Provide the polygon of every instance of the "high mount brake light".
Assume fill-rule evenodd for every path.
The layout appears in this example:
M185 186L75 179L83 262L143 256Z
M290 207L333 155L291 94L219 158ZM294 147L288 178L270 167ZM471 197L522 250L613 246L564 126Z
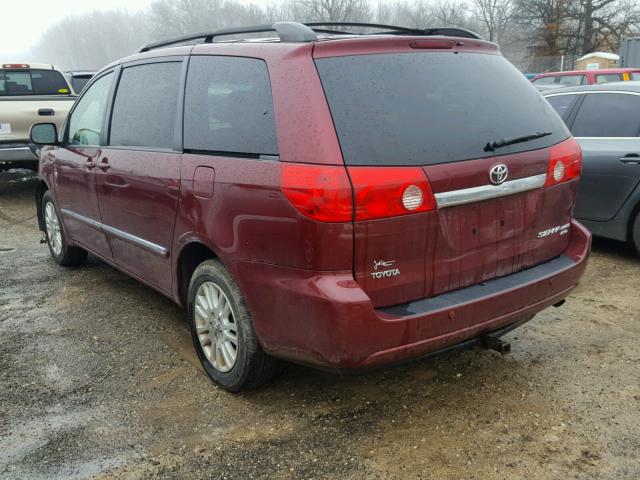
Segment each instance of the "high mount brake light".
M424 171L419 167L347 167L354 191L355 213L355 220L367 220L397 216L433 210L437 208L435 199Z
M26 69L30 68L30 65L28 64L4 64L3 63L2 68L7 69Z
M429 39L425 40L410 41L409 44L411 48L416 49L451 49L458 44L463 45L463 42L458 42L451 40L433 40Z
M318 221L327 222L349 222L353 220L352 199L352 191L345 168L341 166L329 166L290 164L283 164L281 174L281 189L289 201L304 215Z
M573 137L550 148L550 157L549 164L545 186L550 186L579 178L582 168L582 153L580 147Z

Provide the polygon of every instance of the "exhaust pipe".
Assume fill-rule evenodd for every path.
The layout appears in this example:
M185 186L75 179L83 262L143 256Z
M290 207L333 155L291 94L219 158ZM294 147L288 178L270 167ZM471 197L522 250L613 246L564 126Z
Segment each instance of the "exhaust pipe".
M502 340L500 338L489 335L484 335L486 336L481 337L481 342L484 347L490 349L494 350L498 352L503 355L509 354L511 351L511 347L510 343Z

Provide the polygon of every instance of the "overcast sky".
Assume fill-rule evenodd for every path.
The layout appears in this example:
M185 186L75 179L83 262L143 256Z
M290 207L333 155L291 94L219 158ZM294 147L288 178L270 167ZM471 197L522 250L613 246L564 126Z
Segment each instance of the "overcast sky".
M69 15L83 13L95 10L126 9L130 11L144 10L153 0L0 0L1 23L0 30L0 63L22 61L41 34L51 25ZM238 0L242 3L253 3L259 5L265 5L268 0Z

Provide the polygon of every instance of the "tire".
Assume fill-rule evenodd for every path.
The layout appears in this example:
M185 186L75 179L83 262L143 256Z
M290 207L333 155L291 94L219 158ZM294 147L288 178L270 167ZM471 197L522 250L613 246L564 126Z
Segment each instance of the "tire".
M631 239L635 247L637 253L640 255L640 212L638 212L633 223L631 235Z
M59 219L58 211L53 201L51 194L48 191L44 193L41 204L42 212L42 216L45 226L45 237L52 257L59 265L66 266L76 266L85 262L87 258L87 253L84 249L69 245L66 238L63 227Z
M217 260L207 260L200 264L195 270L191 278L188 291L188 308L191 332L194 347L206 373L214 382L227 391L234 392L252 390L266 383L273 375L277 368L277 360L265 353L260 346L254 330L251 316L238 287L225 267Z

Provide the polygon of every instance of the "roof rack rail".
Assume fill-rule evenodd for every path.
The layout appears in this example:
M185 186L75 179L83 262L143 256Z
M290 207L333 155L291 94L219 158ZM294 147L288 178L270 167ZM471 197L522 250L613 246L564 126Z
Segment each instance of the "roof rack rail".
M281 40L285 42L309 42L317 40L317 33L341 35L361 35L361 32L352 32L341 30L318 28L323 26L343 28L347 27L372 28L382 30L378 32L374 32L369 35L408 35L431 36L453 36L476 39L482 39L482 37L474 32L463 28L445 27L421 29L372 23L348 22L317 22L303 23L284 21L271 24L264 24L251 26L226 28L213 31L197 33L148 44L138 49L136 53L141 53L160 48L183 44L190 44L198 40L202 40L197 43L212 43L215 38L225 36L269 32L275 31Z
M316 33L310 28L298 22L287 22L283 21L272 24L265 24L242 27L238 27L226 28L213 31L203 32L192 34L171 39L148 44L138 49L137 53L143 53L155 49L175 45L184 44L202 39L202 43L212 43L214 39L218 37L242 34L260 33L274 31L277 33L281 41L290 42L309 42L317 39Z
M384 31L371 33L371 35L390 34L401 35L405 34L409 35L432 36L453 36L483 40L482 36L468 29L456 27L440 27L421 29L391 25L357 22L310 22L303 24L309 27L314 31L320 33L345 34L362 34L359 32L349 32L341 30L328 30L317 28L322 26L337 27L355 27L380 29Z

